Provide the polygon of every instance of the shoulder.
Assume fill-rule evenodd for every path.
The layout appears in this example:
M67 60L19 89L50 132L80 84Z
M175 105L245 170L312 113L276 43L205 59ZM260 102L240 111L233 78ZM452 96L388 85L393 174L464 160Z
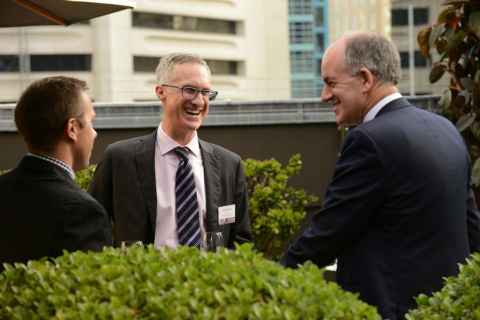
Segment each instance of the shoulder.
M224 161L230 161L239 162L241 161L241 157L237 154L219 145L212 143L207 142L203 140L199 140L201 150L206 154L213 156L220 159Z
M105 213L105 210L101 204L88 193L82 189L78 188L72 186L69 190L68 196L64 193L66 197L65 203L69 208L70 210L78 212L93 213Z
M112 154L118 154L129 153L133 150L138 147L138 145L146 142L150 142L154 143L156 134L155 132L150 134L142 136L130 138L131 139L122 140L115 142L107 146L105 152L107 155Z

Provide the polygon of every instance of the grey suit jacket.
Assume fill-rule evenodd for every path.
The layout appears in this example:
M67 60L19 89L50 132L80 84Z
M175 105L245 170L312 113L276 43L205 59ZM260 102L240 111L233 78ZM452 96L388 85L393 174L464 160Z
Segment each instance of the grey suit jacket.
M104 158L97 168L89 191L105 208L112 220L114 228L114 242L117 246L123 241L141 241L145 243L153 243L155 235L157 200L155 180L155 167L154 163L156 131L151 134L117 142L107 147ZM226 247L234 248L234 242L241 243L251 240L250 222L248 212L246 183L241 160L239 156L217 145L199 140L202 155L205 177L206 207L206 225L207 231L218 231L222 232ZM218 207L235 203L236 211L236 223L218 226Z

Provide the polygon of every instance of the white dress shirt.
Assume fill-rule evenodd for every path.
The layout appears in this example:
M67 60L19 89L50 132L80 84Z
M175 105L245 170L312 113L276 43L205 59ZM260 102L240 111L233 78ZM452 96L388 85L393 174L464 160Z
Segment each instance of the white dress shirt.
M155 174L157 201L155 236L154 244L156 248L166 246L174 248L178 245L177 226L176 222L175 187L175 177L179 159L173 150L177 147L183 147L167 135L162 128L161 122L157 131L157 137L155 149ZM200 211L200 223L202 239L205 239L205 231L204 222L206 214L206 204L204 176L204 172L199 143L196 131L194 137L186 146L189 150L188 158L193 170Z
M363 123L373 120L380 111L382 109L389 103L394 100L401 98L402 96L399 92L392 94L387 96L382 99L373 107L368 111L363 120Z

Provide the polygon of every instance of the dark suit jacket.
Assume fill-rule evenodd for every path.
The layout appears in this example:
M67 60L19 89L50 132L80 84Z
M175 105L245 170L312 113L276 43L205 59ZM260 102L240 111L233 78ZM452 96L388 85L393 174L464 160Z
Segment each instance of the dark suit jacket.
M114 241L117 246L123 241L141 241L145 243L153 243L155 234L157 202L154 159L156 136L156 131L149 135L118 142L111 145L106 149L103 161L97 167L94 178L89 191L99 202L103 204L113 221L114 229ZM247 210L247 198L246 183L241 160L239 156L219 146L199 140L205 176L207 230L222 232L226 247L234 248L234 242L241 243L251 240L250 222ZM236 223L218 226L218 207L235 203L236 209Z
M414 297L421 293L430 293L442 288L442 277L456 275L458 263L462 263L472 250L478 250L480 242L479 215L469 193L470 164L466 148L462 139L454 126L444 118L414 107L403 98L391 102L371 121L360 125L348 132L336 165L334 176L327 190L324 208L313 217L310 225L288 250L282 260L284 265L293 267L309 259L321 267L331 264L337 258L337 281L344 289L359 293L361 299L377 307L382 316L391 320L402 319L405 312L414 306Z
M9 262L22 262L47 256L52 257L61 255L64 249L69 251L82 250L92 250L99 251L105 246L112 246L112 237L111 226L106 213L102 206L86 192L79 188L65 170L47 161L30 156L25 156L16 168L0 176L0 213L1 217L0 232L0 263Z

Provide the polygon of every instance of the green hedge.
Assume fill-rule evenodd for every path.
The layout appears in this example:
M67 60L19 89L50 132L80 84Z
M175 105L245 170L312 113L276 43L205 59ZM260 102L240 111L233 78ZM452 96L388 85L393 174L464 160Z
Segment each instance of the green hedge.
M255 247L267 257L271 259L277 259L283 252L289 240L297 233L306 214L305 207L318 201L317 197L308 194L300 188L294 188L289 185L290 178L298 174L303 166L300 154L294 154L289 160L287 164L283 165L275 159L271 159L262 161L251 159L244 160L245 172L249 197L249 211ZM87 190L95 170L95 166L94 165L76 173L76 182L82 189Z
M288 241L297 233L306 214L305 207L317 201L317 197L307 194L304 190L289 186L289 179L299 173L302 167L302 163L300 154L294 154L285 167L275 159L261 161L250 159L245 159L244 164L249 196L249 211L255 245L266 257L276 259L282 254Z
M468 259L466 264L460 266L460 274L456 277L449 277L445 280L445 284L441 291L435 293L431 296L421 295L416 298L418 307L407 314L406 319L411 320L476 320L480 319L480 253L475 253Z
M224 249L216 253L210 253L187 247L157 250L152 247L134 246L122 249L108 248L99 253L66 253L52 261L32 261L27 264L8 265L5 271L0 274L0 319L210 319L327 319L358 320L381 319L374 308L358 300L355 295L343 291L335 283L326 283L323 279L321 270L309 263L297 270L286 269L252 251L251 245L244 245L233 251Z

